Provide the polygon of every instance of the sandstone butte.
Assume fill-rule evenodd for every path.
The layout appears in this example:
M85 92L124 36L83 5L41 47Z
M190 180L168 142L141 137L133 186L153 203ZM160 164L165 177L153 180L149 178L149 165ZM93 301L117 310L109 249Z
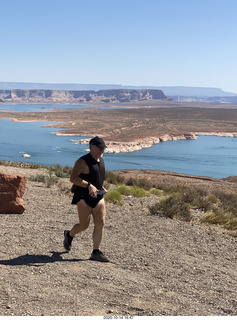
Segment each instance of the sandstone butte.
M8 174L0 173L0 213L17 213L22 214L25 210L23 199L22 199L25 191L26 185L26 177L22 175L12 175Z

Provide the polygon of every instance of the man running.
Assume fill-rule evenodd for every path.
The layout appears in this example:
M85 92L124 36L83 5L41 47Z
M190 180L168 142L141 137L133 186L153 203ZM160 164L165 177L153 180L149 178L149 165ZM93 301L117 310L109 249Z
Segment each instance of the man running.
M103 236L106 211L104 198L103 198L106 191L103 186L105 175L105 170L104 161L102 156L106 147L105 142L97 136L90 140L89 144L90 152L77 160L73 168L70 180L73 184L74 193L72 201L72 204L77 205L79 218L79 223L75 224L71 230L64 230L64 248L68 251L70 251L72 241L75 235L87 229L90 223L91 214L94 222L93 241L93 251L89 260L94 260L104 262L109 262L109 260L99 249Z

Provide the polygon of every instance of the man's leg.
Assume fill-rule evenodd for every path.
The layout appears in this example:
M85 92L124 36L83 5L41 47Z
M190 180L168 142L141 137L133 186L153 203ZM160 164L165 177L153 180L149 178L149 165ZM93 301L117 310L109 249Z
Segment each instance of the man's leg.
M64 232L64 240L63 244L65 249L69 252L71 248L71 244L74 236L82 231L86 230L88 228L90 221L91 211L91 207L90 207L86 204L84 200L80 200L77 204L79 220L79 223L75 224L71 230L72 231L66 230Z
M90 221L91 211L91 207L86 204L84 200L80 200L77 204L79 220L79 223L75 224L71 230L70 232L70 236L73 237L77 234L87 229L89 225Z
M97 205L96 207L92 209L92 214L94 223L93 240L93 249L99 249L102 239L104 230L105 219L106 213L105 202L103 198Z
M93 210L92 208L92 214L94 222L93 241L93 251L90 260L94 260L102 262L109 262L109 260L99 249L102 240L104 229L106 211L104 199L103 198Z

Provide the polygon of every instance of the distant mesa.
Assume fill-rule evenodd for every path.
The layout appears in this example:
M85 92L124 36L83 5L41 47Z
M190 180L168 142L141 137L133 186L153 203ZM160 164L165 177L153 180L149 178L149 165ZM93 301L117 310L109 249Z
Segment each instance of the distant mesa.
M34 89L30 90L16 89L11 90L0 90L0 99L2 102L21 103L72 103L95 102L109 103L121 102L119 103L130 102L148 100L166 100L168 99L164 94L162 90L144 89L139 90L129 89L112 89L95 91L93 90L54 90Z
M198 87L176 86L125 86L118 84L84 84L62 83L37 83L15 82L0 82L0 103L80 103L85 102L89 103L94 101L97 102L107 103L112 102L121 102L138 101L150 99L167 99L175 101L192 102L226 103L237 103L237 93L228 92L224 91L220 88L210 87Z

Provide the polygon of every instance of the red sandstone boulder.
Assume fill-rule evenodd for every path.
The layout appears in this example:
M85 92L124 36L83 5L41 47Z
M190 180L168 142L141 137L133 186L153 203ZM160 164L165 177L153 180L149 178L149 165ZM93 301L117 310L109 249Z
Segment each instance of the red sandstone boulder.
M23 200L22 198L24 194L26 185L26 177L22 175L13 175L0 173L0 213L23 213L25 209Z

